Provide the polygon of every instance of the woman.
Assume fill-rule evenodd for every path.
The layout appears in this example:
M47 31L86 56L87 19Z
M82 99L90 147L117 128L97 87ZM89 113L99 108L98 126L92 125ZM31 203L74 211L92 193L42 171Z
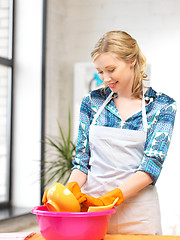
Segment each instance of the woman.
M146 61L135 39L125 32L119 31L109 31L98 41L93 50L91 56L100 77L105 84L105 88L93 91L83 99L80 112L80 119L79 132L77 146L77 152L72 173L68 185L69 189L73 190L73 183L78 184L87 197L84 206L95 205L106 205L111 203L117 197L119 197L117 212L112 216L108 231L109 233L132 234L161 234L161 223L158 196L155 185L161 171L163 163L167 154L173 128L176 110L176 105L174 100L166 95L155 91L151 87L147 88L142 85L147 76L145 72ZM91 196L94 198L87 198Z
M155 185L161 171L163 163L166 157L172 133L174 122L176 109L176 105L174 100L166 95L155 91L151 87L147 88L142 85L147 76L145 72L146 61L135 39L125 32L119 31L109 31L98 41L93 50L91 56L100 77L104 83L105 87L91 92L83 99L80 112L80 119L79 132L77 146L77 152L72 173L68 185L69 189L73 190L74 183L78 185L82 188L82 192L86 194L86 201L81 204L85 206L96 205L106 205L112 203L115 198L119 197L116 210L116 214L112 215L108 231L109 233L132 234L161 234L161 226L158 196Z

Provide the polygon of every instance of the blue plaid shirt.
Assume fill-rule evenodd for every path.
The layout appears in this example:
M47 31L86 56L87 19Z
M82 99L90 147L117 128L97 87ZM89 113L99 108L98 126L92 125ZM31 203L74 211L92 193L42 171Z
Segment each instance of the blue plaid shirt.
M161 172L162 166L167 154L172 135L175 118L176 110L176 103L173 99L166 95L162 93L158 93L150 87L145 94L145 99L148 104L146 107L146 113L148 124L147 139L146 139L143 157L138 169L136 170L140 170L150 174L154 184L155 184ZM83 98L80 110L79 130L78 134L77 147L77 151L76 156L73 162L74 167L71 169L78 169L82 171L88 175L90 153L89 142L89 127L92 122L94 116L98 110L110 93L112 91L108 88L104 93L101 89L95 90L91 92L87 96ZM118 128L143 131L142 118L142 110L136 113L127 119L123 122L117 109L112 99L106 106L98 118L96 124L100 126L104 126Z

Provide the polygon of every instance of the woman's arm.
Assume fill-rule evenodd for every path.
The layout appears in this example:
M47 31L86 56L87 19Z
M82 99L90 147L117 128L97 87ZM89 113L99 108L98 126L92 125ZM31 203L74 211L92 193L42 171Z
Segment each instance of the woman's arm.
M123 194L124 200L125 200L134 195L139 191L153 182L152 179L149 174L142 171L138 171L128 179L121 185L119 187L121 190Z
M82 187L85 183L87 179L87 174L86 174L83 172L77 169L74 169L72 172L68 182L77 182L80 187Z
M161 172L162 167L168 152L169 147L171 140L172 135L174 126L176 111L176 102L172 102L172 98L170 101L173 103L168 103L168 99L164 105L162 103L159 99L159 106L163 105L162 110L154 104L155 110L156 108L155 115L151 118L153 119L151 123L149 124L150 128L148 129L147 138L144 149L144 154L141 162L137 171L141 171L144 172L149 173L153 181L153 185L155 184Z
M76 155L72 163L73 163L73 167L72 170L73 170L71 179L75 179L74 180L78 179L78 176L82 177L81 176L81 175L85 177L87 173L88 175L89 163L90 154L89 139L89 129L91 122L91 113L92 109L91 108L91 104L90 95L84 97L81 104L79 120L79 126L77 143L76 150ZM83 185L85 181L85 178L81 184L82 185ZM75 171L75 170L79 170L80 171Z
M175 117L176 111L176 104L173 100L173 102L165 105L154 119L156 119L156 122L151 123L152 127L148 137L148 141L146 144L143 158L137 172L133 175L119 187L123 193L125 200L130 197L134 195L139 191L151 183L155 184L159 175L169 147L171 137L174 124Z

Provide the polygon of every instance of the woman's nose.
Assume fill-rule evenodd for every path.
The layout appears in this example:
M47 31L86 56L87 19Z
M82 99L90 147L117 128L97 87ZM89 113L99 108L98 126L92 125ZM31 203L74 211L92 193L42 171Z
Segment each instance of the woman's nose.
M106 82L112 81L110 80L112 79L108 76L104 77L103 81Z
M103 79L104 82L109 82L111 79L108 74L104 74Z

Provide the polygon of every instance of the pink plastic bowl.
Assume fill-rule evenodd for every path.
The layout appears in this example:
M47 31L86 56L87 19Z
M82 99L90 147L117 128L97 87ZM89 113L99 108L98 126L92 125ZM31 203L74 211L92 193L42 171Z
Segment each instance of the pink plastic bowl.
M42 235L45 239L50 240L98 240L103 239L107 231L108 226L111 214L115 213L115 208L106 211L94 212L52 212L48 210L45 206L38 206L32 209L32 214L36 214L39 227Z

